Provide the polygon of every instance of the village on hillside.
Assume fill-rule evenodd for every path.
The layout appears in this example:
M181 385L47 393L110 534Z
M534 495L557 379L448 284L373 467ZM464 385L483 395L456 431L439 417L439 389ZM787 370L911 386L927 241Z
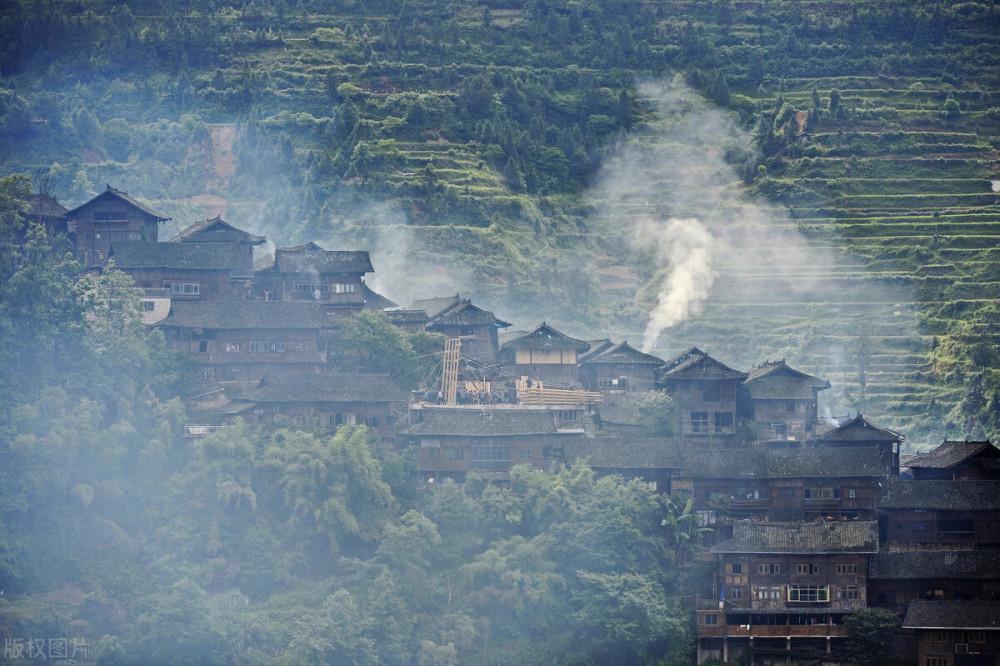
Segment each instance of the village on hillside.
M112 267L130 275L143 293L143 323L160 328L169 344L196 359L204 386L188 400L187 435L192 441L239 419L260 426L279 416L310 421L331 429L343 424L364 424L388 441L418 451L417 487L476 476L504 484L516 464L547 470L585 460L597 473L642 479L655 492L691 497L699 526L708 528L699 557L715 563L714 583L696 598L698 664L711 659L733 660L748 651L770 663L818 663L848 637L844 617L862 608L883 608L902 615L908 643L897 648L926 666L991 665L1000 649L1000 450L989 441L946 441L924 455L903 452L904 435L874 423L862 414L839 420L819 417L818 397L832 385L778 360L745 370L733 369L695 347L667 360L639 351L625 341L576 339L543 322L523 331L457 294L397 304L366 286L365 276L376 271L366 250L326 249L312 242L261 253L267 238L244 231L218 217L194 223L170 239L161 240L157 229L168 218L111 186L72 211L43 194L29 202L30 215L53 233L66 233L88 273ZM339 363L330 345L349 316L364 310L380 311L402 331L440 333L444 340L436 382L411 392L387 376L360 373ZM670 438L643 438L640 407L654 390L671 396Z

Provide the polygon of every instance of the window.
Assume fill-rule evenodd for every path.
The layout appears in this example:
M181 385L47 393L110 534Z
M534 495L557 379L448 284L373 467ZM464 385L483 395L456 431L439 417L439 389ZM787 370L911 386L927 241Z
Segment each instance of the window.
M168 282L165 281L163 287L169 291L171 295L199 295L200 291L200 283Z
M200 353L204 353L208 351L208 342L206 341L200 341L199 344L199 351Z
M845 600L853 600L855 601L859 599L859 589L857 585L848 585L842 591L842 598Z
M774 425L774 430L776 438L783 438L787 437L787 424L779 423Z
M742 587L733 587L732 589L731 598L735 600L741 600L743 597L743 591Z
M818 488L805 488L805 499L839 499L841 496L840 488L822 487Z
M968 643L985 643L985 632L981 631L968 631L963 633L961 642Z
M241 343L226 343L225 348L225 352L230 353L241 352Z
M730 412L714 412L714 420L715 432L718 433L727 431L733 427L733 414Z
M917 521L912 524L912 527L914 531L924 531L925 529L925 523L921 521Z
M858 564L836 564L836 574L858 574Z
M295 351L299 352L304 351L304 342L302 341L296 341L295 346Z
M364 425L370 427L377 427L377 417L364 417Z
M820 603L829 601L829 586L825 585L789 585L787 601L792 602L801 602Z
M519 460L531 460L531 449L519 449L518 456Z
M718 616L714 614L704 615L704 624L708 626L714 626L718 625Z
M153 312L155 309L155 303L152 301L143 301L144 311L147 312Z
M691 433L703 433L708 432L708 412L691 412Z
M796 573L802 575L815 574L819 574L819 565L814 563L813 564L805 563L797 563L796 566Z
M486 447L480 446L478 447L472 447L472 461L510 461L510 447Z
M735 574L743 574L743 567L742 563L732 563L727 566L728 573Z
M293 292L296 292L310 294L316 291L320 291L321 293L325 293L329 291L329 284L323 283L293 283Z
M857 497L857 490L852 488L848 490L848 497L851 499L856 499Z
M926 633L926 642L949 642L949 636L947 632L941 631L931 631Z
M924 666L948 666L948 658L943 656L926 656L925 659Z
M271 353L285 353L285 339L251 339L250 346L250 352Z
M787 488L781 488L778 492L779 497L795 497L795 489Z
M767 601L781 601L781 586L760 586L755 589L754 595L756 600Z
M335 293L355 293L356 289L356 285L352 283L350 284L345 284L339 283L333 285Z

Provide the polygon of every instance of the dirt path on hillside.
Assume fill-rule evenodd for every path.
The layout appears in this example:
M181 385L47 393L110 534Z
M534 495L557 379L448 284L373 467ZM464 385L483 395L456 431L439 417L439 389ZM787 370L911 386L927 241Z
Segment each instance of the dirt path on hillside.
M228 188L230 180L236 169L236 161L233 149L233 145L238 132L234 124L206 125L211 135L211 145L210 150L206 152L206 169L209 173L205 183L205 193L189 198L190 202L202 206L208 218L219 216L225 217L230 202L218 193Z

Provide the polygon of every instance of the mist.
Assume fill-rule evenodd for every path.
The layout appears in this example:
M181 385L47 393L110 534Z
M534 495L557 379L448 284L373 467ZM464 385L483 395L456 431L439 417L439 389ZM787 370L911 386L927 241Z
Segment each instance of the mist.
M732 114L721 111L676 80L672 83L644 82L639 87L642 100L656 112L648 126L624 138L605 165L589 194L601 212L609 246L621 241L649 281L636 292L635 308L647 314L643 322L643 350L665 356L693 344L720 356L721 361L747 369L748 365L785 357L803 370L839 381L856 378L858 369L850 351L863 321L868 335L890 327L894 335L909 335L916 327L910 312L899 305L914 302L907 293L874 283L869 274L847 255L803 234L788 210L752 196L729 161L758 161L751 135L737 127Z

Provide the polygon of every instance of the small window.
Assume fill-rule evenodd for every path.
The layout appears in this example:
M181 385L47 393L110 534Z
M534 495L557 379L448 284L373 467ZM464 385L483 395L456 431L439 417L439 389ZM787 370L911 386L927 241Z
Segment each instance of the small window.
M704 615L704 624L708 626L718 626L718 616L713 614L709 615Z
M856 499L857 497L857 490L852 488L853 489L849 489L848 493L848 497L851 499Z
M788 428L787 424L780 423L778 424L774 424L774 430L776 438L787 438Z
M518 456L520 460L531 460L531 449L519 449Z
M742 587L732 587L732 593L731 597L735 600L741 600L743 597L743 591Z
M742 574L743 570L742 563L734 563L729 565L728 564L729 573L734 574Z
M858 564L836 564L836 574L858 574Z
M151 312L155 311L155 303L152 301L143 301L144 311L147 312Z
M200 353L204 353L208 351L208 345L207 341L200 341L199 344L199 351Z
M708 426L709 416L708 412L691 412L691 433L708 433Z
M796 566L796 573L802 575L819 574L819 565L814 563L798 563Z
M241 352L241 343L235 342L237 343L226 343L225 349L227 353Z
M714 412L714 424L716 433L728 432L733 426L733 414L730 412Z
M859 600L859 589L857 585L848 585L844 590L843 596L845 600Z

